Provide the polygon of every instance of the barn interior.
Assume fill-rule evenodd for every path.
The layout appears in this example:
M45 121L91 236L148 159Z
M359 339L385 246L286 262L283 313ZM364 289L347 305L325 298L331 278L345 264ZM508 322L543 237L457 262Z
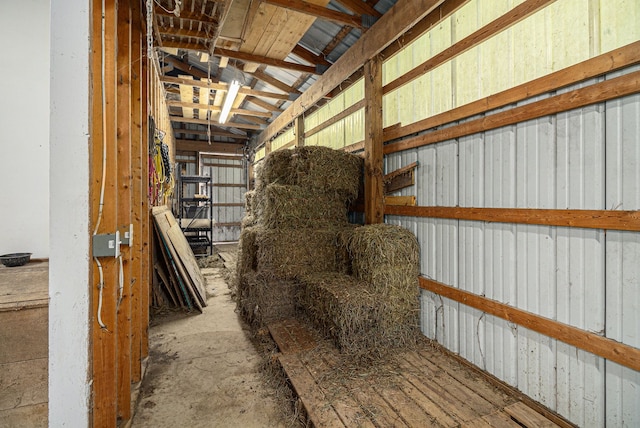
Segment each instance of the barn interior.
M141 386L154 363L154 311L162 307L186 315L170 333L178 338L219 318L239 324L233 340L247 337L290 392L296 424L311 426L640 426L640 2L625 0L35 0L5 4L0 15L0 43L7 59L0 66L0 114L4 130L0 163L4 184L0 228L0 400L0 426L135 426ZM219 261L226 278L211 292L210 260ZM219 418L192 410L203 426L226 426ZM213 385L202 383L201 396L215 395ZM268 417L254 426L273 426Z

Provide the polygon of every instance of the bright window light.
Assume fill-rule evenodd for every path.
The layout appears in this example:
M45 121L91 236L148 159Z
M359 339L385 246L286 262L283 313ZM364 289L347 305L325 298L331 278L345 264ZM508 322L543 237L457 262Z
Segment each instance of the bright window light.
M220 124L224 124L228 117L239 90L240 88L240 84L237 80L233 80L230 85L228 89L226 97L224 101L222 109L220 114L219 121Z

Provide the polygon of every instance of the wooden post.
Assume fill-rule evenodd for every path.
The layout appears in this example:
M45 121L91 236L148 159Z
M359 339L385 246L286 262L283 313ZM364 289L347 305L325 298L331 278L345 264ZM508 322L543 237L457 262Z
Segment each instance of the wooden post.
M265 144L265 156L272 152L272 141L267 141Z
M377 56L365 62L364 71L365 93L365 138L364 142L365 156L364 166L365 172L364 186L365 190L365 224L383 223L384 217L383 153L383 129L382 106L382 84L381 61Z
M134 0L131 4L132 29L131 52L131 111L132 115L131 138L132 191L131 198L131 213L134 233L133 234L131 291L131 382L141 382L141 333L142 329L141 320L141 307L142 259L145 255L142 250L143 234L143 200L146 196L146 176L142 174L143 162L147 162L146 157L143 153L142 134L142 102L141 98L142 82L142 35L140 2Z
M153 231L150 224L149 191L149 103L150 99L149 88L149 77L150 73L149 60L147 56L146 44L143 42L142 47L143 54L141 58L142 72L141 82L142 86L141 93L142 138L141 143L143 191L141 220L142 222L142 275L140 285L141 311L141 359L149 356L148 336L150 292L150 288L151 272L153 268L152 258L153 250L151 243L151 235ZM145 40L144 33L142 39Z
M117 7L117 136L118 176L118 204L117 223L121 237L129 231L131 222L131 189L132 185L131 166L131 15L130 4L129 0L119 0ZM131 250L129 245L121 245L120 275L122 279L122 289L118 291L117 312L118 333L117 342L117 413L119 418L126 420L130 419L131 413L131 263Z
M107 2L104 11L100 0L94 0L93 6L91 48L92 52L92 111L91 120L92 170L91 193L92 224L96 225L99 217L101 189L104 184L104 205L97 234L115 233L117 226L117 209L118 197L117 174L118 169L116 139L116 32L117 10L114 2ZM101 291L98 264L93 262L92 303L92 369L93 427L116 426L117 374L116 370L117 352L117 324L116 309L119 265L115 257L103 257L98 260L102 266L103 278L103 287ZM103 162L103 148L106 148L106 162ZM104 166L106 172L103 183L102 171ZM104 25L104 43L101 35ZM103 325L99 325L99 318Z
M296 147L300 147L304 146L304 134L305 130L304 125L304 117L301 115L297 117L296 118L294 122L295 145Z

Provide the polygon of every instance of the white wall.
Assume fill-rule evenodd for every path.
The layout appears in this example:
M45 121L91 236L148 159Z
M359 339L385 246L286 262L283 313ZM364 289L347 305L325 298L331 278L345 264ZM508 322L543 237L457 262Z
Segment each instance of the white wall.
M36 259L49 257L49 64L49 0L25 0L21 1L3 1L0 7L0 49L3 59L0 63L0 146L0 253L31 252Z
M51 211L49 303L49 427L89 427L89 399L90 395L89 366L89 337L90 267L89 235L89 25L90 19L89 2L82 0L51 0L51 103L50 108L51 120L50 197ZM42 75L46 81L48 76Z

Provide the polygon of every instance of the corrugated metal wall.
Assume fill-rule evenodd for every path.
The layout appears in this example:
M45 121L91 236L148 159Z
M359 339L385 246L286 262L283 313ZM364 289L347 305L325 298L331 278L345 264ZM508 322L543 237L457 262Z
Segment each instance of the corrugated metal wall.
M202 161L202 171L204 175L210 175L212 179L211 187L213 203L213 215L215 222L213 229L213 242L219 242L238 241L241 230L240 223L244 213L244 194L246 190L245 175L246 177L245 161L238 159L225 159L221 157L212 158L203 156Z
M579 209L640 209L640 94L616 100L409 151L392 154L384 160L387 173L418 159L417 188L403 189L403 194L415 193L420 206ZM640 348L640 233L483 222L389 216L386 221L402 225L416 232L421 246L423 275L443 283ZM569 345L425 291L422 295L422 328L426 335L581 426L640 426L640 374Z
M400 195L416 195L419 206L625 210L640 210L640 95L636 95L386 156L385 173L417 161L416 186L400 190ZM421 245L421 273L427 278L640 348L640 233L399 216L386 216L386 222L402 225L416 234ZM636 0L559 0L484 42L384 96L383 101L383 126L412 123L557 71L640 39L640 3ZM640 373L530 330L426 291L421 294L423 333L581 426L640 426ZM383 84L387 84L520 4L523 0L471 1L383 64ZM339 148L364 140L364 116L362 110L306 138L305 144ZM305 118L305 130L311 130L363 98L362 80ZM599 78L555 92L559 93L596 83ZM516 107L549 97L545 94L503 109Z
M305 138L305 145L320 145L338 149L357 142L363 141L364 137L364 109L360 109L345 118ZM359 80L335 97L324 106L313 113L305 117L305 130L309 131L340 113L363 99L364 95L364 83L363 78Z

